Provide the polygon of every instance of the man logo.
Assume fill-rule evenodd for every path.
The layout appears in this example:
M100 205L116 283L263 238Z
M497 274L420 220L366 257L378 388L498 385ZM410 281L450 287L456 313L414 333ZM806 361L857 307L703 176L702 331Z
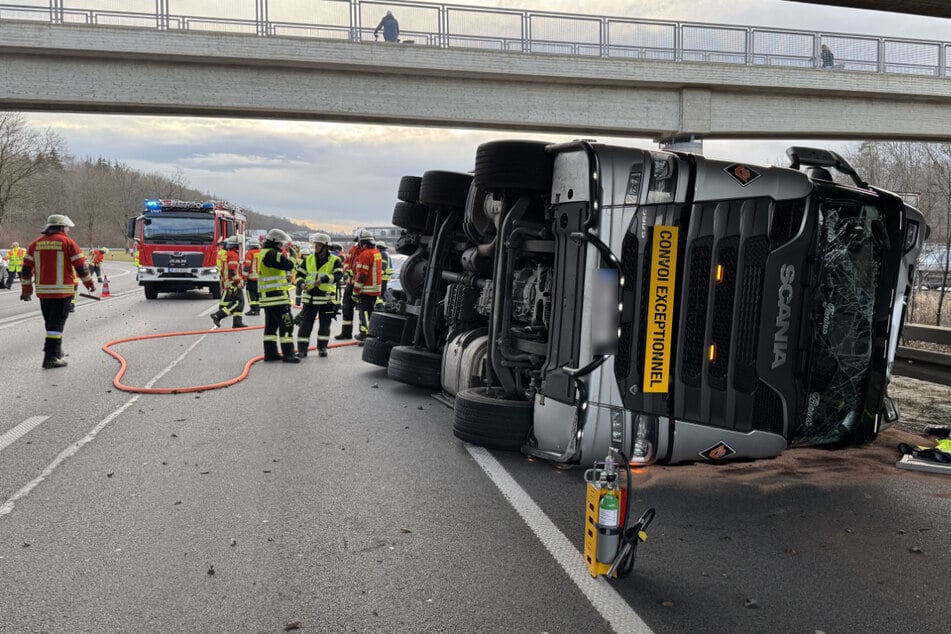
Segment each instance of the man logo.
M728 445L721 441L707 449L699 454L700 455L708 460L715 461L722 460L737 452Z
M761 174L748 166L740 164L732 164L724 168L724 171L728 174L743 187L748 185L759 178L760 178Z

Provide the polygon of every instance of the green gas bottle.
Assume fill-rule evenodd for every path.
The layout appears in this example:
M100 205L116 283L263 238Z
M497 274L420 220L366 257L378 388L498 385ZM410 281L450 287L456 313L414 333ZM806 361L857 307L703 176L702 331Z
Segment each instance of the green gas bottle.
M616 475L612 473L607 475L602 494L599 503L597 553L597 559L600 563L607 564L612 563L618 551L619 535L620 500L616 484Z

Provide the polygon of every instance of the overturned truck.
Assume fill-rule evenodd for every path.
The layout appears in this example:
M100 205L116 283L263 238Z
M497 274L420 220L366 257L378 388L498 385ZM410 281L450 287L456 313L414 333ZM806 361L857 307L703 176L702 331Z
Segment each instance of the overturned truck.
M795 445L840 445L866 442L899 416L887 389L918 254L928 231L922 215L896 195L869 185L835 152L803 147L789 148L790 168L710 160L696 155L606 145L585 141L554 145L531 141L496 141L478 147L473 174L436 171L401 179L393 222L404 230L396 250L408 256L400 272L401 289L388 297L385 311L374 314L363 360L386 367L392 379L438 391L453 407L453 431L460 439L490 448L512 450L564 464L590 464L615 447L637 464L767 458Z

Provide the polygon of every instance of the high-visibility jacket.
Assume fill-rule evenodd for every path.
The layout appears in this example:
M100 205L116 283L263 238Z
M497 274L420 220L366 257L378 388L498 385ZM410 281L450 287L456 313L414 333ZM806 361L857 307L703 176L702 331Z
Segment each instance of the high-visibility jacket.
M337 282L342 278L343 272L341 260L336 256L328 252L324 261L318 262L317 254L311 254L305 257L297 266L297 280L303 280L305 292L301 298L302 304L312 304L321 305L331 303L336 298ZM320 276L327 275L326 281L321 281Z
M224 280L225 276L225 272L224 268L226 263L228 250L224 248L219 248L218 253L217 251L216 265L219 275L219 280Z
M223 288L230 290L241 285L243 281L243 277L241 271L242 263L238 249L234 248L226 251L225 259L221 281Z
M362 295L379 296L381 292L382 270L382 259L379 251L374 246L358 250L354 260L354 293Z
M243 273L246 279L251 280L257 280L259 276L258 267L258 255L260 252L261 248L252 248L247 250L243 264Z
M86 267L85 258L78 244L62 232L54 232L40 236L29 245L24 256L21 276L23 293L32 294L35 280L35 293L42 299L59 299L72 297L74 293L74 283L77 277L82 280L87 289L93 287L92 277Z
M392 265L392 261L390 256L386 250L379 250L382 261L382 280L387 282L391 279L394 272Z
M140 265L139 256L139 249L135 248L133 252L133 259L134 265L137 269Z
M20 272L22 268L27 250L22 247L16 247L8 250L7 254L3 257L8 261L8 271L13 272Z
M259 305L263 307L285 305L291 305L287 284L287 272L294 269L293 262L279 250L270 248L263 248L258 255L258 289L260 296Z
M355 273L355 259L356 255L359 250L359 246L358 243L354 243L349 249L344 261L344 272L348 282L352 281Z
M101 250L97 249L93 249L90 251L90 255L89 262L94 266L101 265L104 260L104 254Z

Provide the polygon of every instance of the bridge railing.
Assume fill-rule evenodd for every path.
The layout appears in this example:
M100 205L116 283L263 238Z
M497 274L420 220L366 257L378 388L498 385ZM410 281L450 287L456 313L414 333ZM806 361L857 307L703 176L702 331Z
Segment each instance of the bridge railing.
M763 65L796 68L817 68L822 45L828 45L835 55L835 70L950 77L951 42L721 24L710 24L640 19L635 17L588 15L396 0L22 0L0 4L0 20L25 20L178 30L210 31L372 42L377 24L385 11L392 10L400 22L402 40L419 46L467 48L529 53L546 53L613 58L724 63L756 66Z

